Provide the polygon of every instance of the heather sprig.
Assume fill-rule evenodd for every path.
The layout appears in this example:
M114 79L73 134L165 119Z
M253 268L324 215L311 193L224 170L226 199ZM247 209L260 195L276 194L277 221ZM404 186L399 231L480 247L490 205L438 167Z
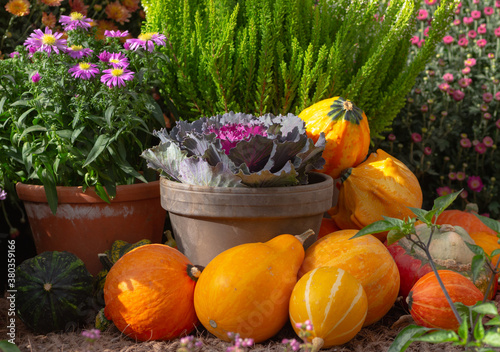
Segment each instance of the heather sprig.
M382 145L407 164L417 176L425 194L429 195L426 205L433 196L449 194L464 187L464 191L460 195L461 201L452 206L463 209L468 202L478 203L482 212L496 218L500 216L499 188L496 175L500 173L500 156L497 146L500 141L500 76L499 72L500 48L500 2L496 0L462 0L455 12L453 24L437 48L437 54L418 78L414 87L408 96L406 105L393 123L393 129ZM438 6L425 1L421 8L422 14L418 20L418 31L413 35L411 56L418 55L422 43L429 39L427 35L435 22L428 20Z

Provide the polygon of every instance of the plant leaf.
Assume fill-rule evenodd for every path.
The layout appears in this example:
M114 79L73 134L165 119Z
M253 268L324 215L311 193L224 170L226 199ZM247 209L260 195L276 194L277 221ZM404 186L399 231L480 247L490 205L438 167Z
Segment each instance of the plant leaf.
M498 316L493 317L492 319L485 323L485 325L490 325L499 326L500 324L500 316L496 315Z
M492 302L487 302L479 304L476 306L472 307L472 310L480 314L489 315L496 315L498 318L498 311L495 304Z
M471 266L472 272L472 277L474 284L480 275L486 261L486 258L484 254L482 255L475 255L472 260Z
M1 340L0 343L0 351L7 352L20 352L19 348L14 344L11 343L6 340Z
M439 197L434 200L434 204L432 210L436 210L436 218L454 202L458 196L463 190L463 189L459 190L459 191Z
M432 211L427 211L419 208L409 207L408 207L417 217L420 220L425 223L429 224L431 221L434 214L434 212Z
M82 167L84 167L88 165L94 161L106 148L110 139L110 137L104 134L100 135L99 135L88 155L85 162Z
M453 331L447 330L438 330L430 332L429 332L419 337L414 338L413 341L417 341L433 343L451 342L455 342L459 340L459 338L457 334Z
M357 232L351 239L359 237L370 234L384 232L400 228L396 226L395 226L390 222L387 220L380 220L366 226Z
M425 327L414 325L409 325L401 330L398 334L389 348L386 352L404 352L414 340L414 339L419 337L431 329Z
M482 342L490 346L495 347L500 347L500 333L494 330L488 330L485 334L482 340Z

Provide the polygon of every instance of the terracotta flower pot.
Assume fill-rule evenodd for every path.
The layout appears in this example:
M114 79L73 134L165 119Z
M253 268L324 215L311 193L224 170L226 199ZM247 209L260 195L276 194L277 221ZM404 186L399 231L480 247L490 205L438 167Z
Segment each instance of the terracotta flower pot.
M160 179L161 199L162 206L168 211L178 248L195 264L206 266L210 260L223 251L239 244L254 242L265 242L278 235L286 233L296 235L310 229L318 233L324 213L332 206L333 180L330 176L318 173L311 173L309 184L289 187L254 188L232 187L212 187L196 186L170 181L164 178ZM315 235L305 243L306 248L316 239Z
M109 204L103 201L91 188L82 193L82 187L57 187L59 204L55 216L51 211L47 202L43 186L16 183L16 190L19 197L24 203L32 232L37 252L66 250L73 253L83 260L88 270L95 276L102 267L97 255L111 248L112 243L116 240L122 240L132 243L145 238L157 243L161 242L166 215L166 211L161 207L159 181L117 186L116 196Z

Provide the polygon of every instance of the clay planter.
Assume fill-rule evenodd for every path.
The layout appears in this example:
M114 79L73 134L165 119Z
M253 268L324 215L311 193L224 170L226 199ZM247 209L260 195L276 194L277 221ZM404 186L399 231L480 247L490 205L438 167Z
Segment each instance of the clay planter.
M145 238L155 242L161 242L165 222L166 212L161 206L160 202L159 181L117 186L116 191L117 196L109 204L103 201L92 189L87 189L85 194L80 187L57 187L59 204L55 216L51 211L47 202L43 186L31 185L20 183L16 183L16 190L19 197L24 203L27 215L32 231L37 253L56 250L60 251L65 250L73 253L83 260L89 272L95 276L102 267L97 255L110 248L113 242L118 239L133 243Z
M171 181L164 178L160 179L161 204L168 212L178 248L195 264L206 266L217 254L236 245L253 242L265 242L280 234L289 234L296 235L310 229L318 234L323 214L332 207L333 180L330 176L312 172L309 176L310 184L288 187L256 188L194 186ZM306 247L316 240L316 234L305 242Z

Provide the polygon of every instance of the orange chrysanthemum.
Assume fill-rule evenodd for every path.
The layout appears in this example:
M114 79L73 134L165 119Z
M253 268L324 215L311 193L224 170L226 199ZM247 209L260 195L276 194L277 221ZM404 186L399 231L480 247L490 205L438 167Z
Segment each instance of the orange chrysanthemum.
M63 0L41 0L41 2L49 6L60 6L62 1Z
M90 7L87 4L86 6L82 0L69 0L69 4L71 9L71 12L77 12L82 14L85 16L87 16L88 7Z
M42 12L42 25L48 27L52 29L55 28L56 24L56 18L54 14L52 13L48 13Z
M139 6L140 0L122 0L122 5L126 7L128 11L133 12L134 12L139 9Z
M105 38L104 32L107 30L118 30L118 28L113 22L105 20L99 20L97 24L97 30L95 35L97 39L102 40L106 39Z
M129 18L131 17L131 13L129 12L125 6L121 5L119 1L114 1L116 2L110 3L106 6L105 12L109 19L111 19L123 25L125 22L129 22Z
M26 0L10 0L5 6L6 11L16 16L24 16L29 14L30 10L30 2Z

